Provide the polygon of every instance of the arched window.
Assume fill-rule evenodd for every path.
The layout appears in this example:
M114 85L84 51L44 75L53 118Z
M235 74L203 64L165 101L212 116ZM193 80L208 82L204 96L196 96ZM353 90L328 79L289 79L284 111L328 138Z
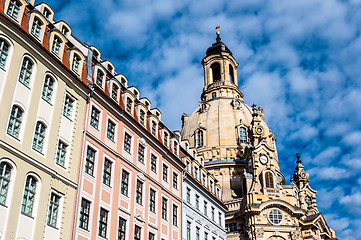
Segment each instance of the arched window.
M144 124L145 122L145 112L142 110L140 110L140 116L139 120L142 125L146 125Z
M59 56L61 46L62 42L57 36L54 36L54 38L52 46L52 53L53 53L58 56Z
M44 7L43 14L45 17L46 19L47 17L48 21L51 14L50 9L49 11L46 7L45 9Z
M12 108L7 131L8 134L16 138L20 137L19 136L22 120L23 110L19 107L15 105Z
M133 101L128 97L127 99L126 110L130 115L131 113L132 105Z
M198 130L197 133L196 137L197 139L196 138L197 142L197 147L202 147L203 145L203 132L202 130Z
M9 164L5 162L1 162L0 165L0 204L4 205L6 204L6 200L9 187L11 172L11 167Z
M274 188L273 175L272 173L268 171L268 172L265 173L265 184L267 188Z
M22 64L22 66L20 72L19 78L19 82L23 83L25 86L29 86L30 82L30 80L33 68L33 63L28 57L24 57Z
M51 76L47 75L45 78L44 85L43 84L42 98L49 103L51 103L53 90L54 90L54 80Z
M168 146L168 133L166 132L164 132L164 145Z
M35 177L29 175L28 177L27 175L24 192L21 209L21 213L31 216L32 216L33 209L34 205L36 191L36 187L37 181L35 178Z
M61 32L62 32L65 37L66 35L69 31L65 26L64 27L63 25Z
M17 20L21 5L21 3L19 1L15 0L10 0L7 11L7 15L8 15L14 19Z
M43 24L36 16L33 21L33 24L31 30L31 34L35 37L39 39L40 36L41 28Z
M216 98L217 95L216 92L213 92L212 95L212 99Z
M176 156L178 153L178 144L175 140L174 143L173 148L173 152Z
M79 72L79 67L81 59L80 58L77 54L74 54L72 65L72 70L77 73Z
M9 51L9 45L5 40L1 39L0 40L0 68L5 68L6 61Z
M45 135L46 131L46 127L42 122L38 121L36 125L35 132L33 140L32 148L37 151L42 152L44 143Z
M103 71L102 72L99 68L97 72L96 84L101 87L102 87L103 83L104 74Z
M245 127L240 127L239 130L239 139L240 143L247 143L247 132Z
M211 66L213 81L214 82L221 80L221 76L220 65L219 63L213 63Z
M118 96L118 92L119 88L114 82L112 85L112 96L113 100L117 101Z
M229 65L229 72L230 82L233 83L234 83L234 70L232 66L233 65Z

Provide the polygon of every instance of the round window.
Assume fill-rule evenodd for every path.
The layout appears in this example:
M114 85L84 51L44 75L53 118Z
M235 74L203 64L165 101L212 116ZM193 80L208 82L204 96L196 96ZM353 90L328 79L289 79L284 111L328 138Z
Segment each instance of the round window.
M281 211L277 209L273 209L269 212L268 216L269 220L272 224L277 225L281 224L283 217L283 216Z

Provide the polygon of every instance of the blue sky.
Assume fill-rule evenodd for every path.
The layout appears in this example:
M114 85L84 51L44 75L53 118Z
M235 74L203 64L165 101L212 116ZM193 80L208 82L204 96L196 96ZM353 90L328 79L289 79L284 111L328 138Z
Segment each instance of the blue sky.
M203 86L203 70L200 63L207 49L215 40L214 26L221 25L221 39L232 51L239 64L238 71L239 86L244 94L244 100L249 105L256 103L264 108L266 121L276 136L281 169L288 180L294 169L296 152L300 152L305 166L310 174L311 186L317 190L318 206L341 240L361 239L361 176L361 42L361 0L297 0L293 1L285 0L272 1L262 0L195 0L128 0L124 1L112 0L68 0L64 1L48 0L55 12L55 20L65 20L72 28L73 34L81 40L100 49L103 58L114 62L117 71L126 75L130 82L141 90L141 95L150 98L153 107L157 107L163 112L162 119L171 130L180 129L180 117L183 112L190 113L197 107Z

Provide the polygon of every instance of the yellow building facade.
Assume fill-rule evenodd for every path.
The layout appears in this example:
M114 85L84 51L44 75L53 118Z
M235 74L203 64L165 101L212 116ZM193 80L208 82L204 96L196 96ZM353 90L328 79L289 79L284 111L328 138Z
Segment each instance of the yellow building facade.
M222 188L222 198L228 208L226 216L227 239L232 240L246 239L259 240L263 239L268 240L335 239L335 233L329 228L323 216L317 209L315 190L309 185L308 176L301 162L299 154L297 157L297 167L290 185L285 185L285 178L280 170L274 135L265 122L263 109L254 105L250 107L244 103L242 94L238 87L237 70L238 64L227 46L222 43L218 29L216 43L207 49L206 56L202 61L204 69L204 87L199 106L190 116L184 114L181 135L183 141L188 141L190 149L196 149L206 169L215 176Z

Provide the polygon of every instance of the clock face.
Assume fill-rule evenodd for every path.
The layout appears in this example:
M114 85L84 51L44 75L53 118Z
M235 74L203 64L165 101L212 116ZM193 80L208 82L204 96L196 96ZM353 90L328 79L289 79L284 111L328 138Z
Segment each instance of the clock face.
M259 159L260 159L260 161L263 165L267 164L268 160L268 157L265 155L261 155Z

